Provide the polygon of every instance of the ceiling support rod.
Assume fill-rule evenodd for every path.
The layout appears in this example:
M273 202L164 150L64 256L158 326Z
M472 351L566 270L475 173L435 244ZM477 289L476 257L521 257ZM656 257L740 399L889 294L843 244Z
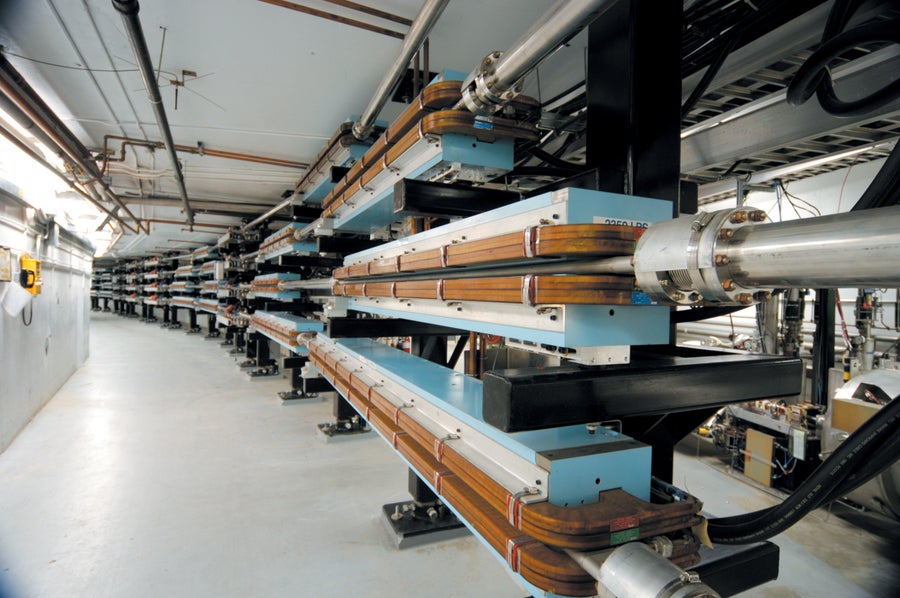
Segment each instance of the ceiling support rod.
M193 211L190 205L180 164L176 154L175 145L152 65L146 41L138 15L140 8L137 0L112 0L113 5L121 14L143 82L156 117L157 123L174 172L184 207L186 219L186 224L191 225L193 221Z

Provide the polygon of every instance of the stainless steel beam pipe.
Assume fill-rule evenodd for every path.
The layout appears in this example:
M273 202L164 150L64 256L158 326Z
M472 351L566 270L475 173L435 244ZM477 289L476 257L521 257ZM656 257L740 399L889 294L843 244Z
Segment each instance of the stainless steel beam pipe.
M603 551L594 555L567 550L567 554L599 582L602 596L610 596L637 598L719 598L719 594L701 581L696 573L686 572L642 542L630 542L615 549L610 553Z
M636 280L640 289L657 301L685 305L696 305L706 303L750 305L767 297L769 290L782 288L900 287L900 206L895 206L770 224L765 212L751 208L739 208L684 217L651 225L638 242L634 258Z
M518 94L521 89L515 89L522 78L548 56L606 10L614 4L615 0L557 0L547 12L504 53L489 55L464 84L464 99L456 104L455 109L473 108L473 104L485 108L491 104L498 106ZM512 89L512 94L506 97Z
M900 206L894 206L793 221L744 227L736 230L724 253L731 265L734 282L744 287L803 288L830 288L867 286L878 287L900 287Z
M371 101L353 125L352 132L356 138L362 140L368 137L372 130L376 117L387 101L391 90L403 76L412 57L428 35L450 0L426 0L409 29L405 37L399 53L382 80Z
M193 211L190 205L181 167L176 154L175 145L152 65L146 41L138 14L140 9L138 0L112 0L112 4L121 14L143 82L156 117L157 123L171 163L184 207L187 225L191 225L193 221Z
M364 277L354 278L353 282L388 280L407 281L440 279L449 280L512 276L569 274L576 275L618 275L633 276L634 270L630 256L619 256L608 258L576 261L558 260L535 260L527 264L457 268L449 268L419 273L405 273L375 277Z
M242 226L242 232L246 232L258 226L282 210L292 205L293 199L290 198L276 205L264 213L253 220Z

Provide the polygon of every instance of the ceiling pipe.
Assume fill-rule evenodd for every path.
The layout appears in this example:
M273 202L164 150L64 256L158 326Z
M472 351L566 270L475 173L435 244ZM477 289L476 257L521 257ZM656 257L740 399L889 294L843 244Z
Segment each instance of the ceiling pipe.
M138 15L140 8L137 0L112 0L113 5L121 14L143 82L156 117L157 123L173 168L185 211L187 225L193 224L193 212L189 201L181 167L176 154L175 145L152 65L146 41Z
M15 68L8 62L4 56L0 55L0 89L19 111L13 118L19 120L25 118L38 128L41 134L39 138L52 150L91 177L91 181L82 184L87 188L89 184L95 189L95 200L105 197L120 208L140 226L140 221L102 180L100 170L87 149L62 122Z
M131 226L84 190L79 187L67 177L41 156L29 147L4 127L0 127L0 134L20 150L46 169L61 179L73 190L97 208L107 215L106 222L111 218L116 220L123 228L128 228L134 232L139 233L141 229L138 225Z
M264 3L289 9L299 12L342 24L399 39L403 39L404 35L394 30L378 26L325 11L309 7L286 0L259 0Z
M292 161L273 157L211 149L198 142L198 146L175 145L176 151L196 155L235 160L286 168L309 169L309 163ZM137 146L146 147L153 150L166 148L164 143L142 139L116 135L105 135L103 139L103 151L104 161L102 171L106 172L106 165L111 162L123 162L125 155L125 147L129 145L133 147ZM109 140L122 141L118 158L110 158Z
M522 88L522 78L568 40L614 4L616 0L557 0L544 15L505 52L494 52L485 57L482 61L463 83L463 97L454 108L458 110L467 108L476 114L492 114L519 94Z
M382 80L369 104L353 125L352 132L357 139L364 140L371 134L377 116L389 98L391 90L403 76L412 57L418 50L448 4L450 0L426 0L416 16L405 37L399 53Z
M232 228L233 225L204 223L194 222L191 227L201 227L221 229L227 229ZM183 225L184 223L180 221L174 220L160 219L153 218L149 219L145 219L145 222L161 224L178 225ZM190 230L187 232L196 232Z

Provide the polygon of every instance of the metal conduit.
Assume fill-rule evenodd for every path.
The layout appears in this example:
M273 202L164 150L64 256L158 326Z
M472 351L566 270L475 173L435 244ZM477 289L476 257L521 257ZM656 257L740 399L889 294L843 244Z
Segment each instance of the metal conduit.
M156 117L157 123L167 151L176 179L185 211L187 225L193 224L193 212L190 205L180 164L177 157L173 138L154 72L146 42L138 15L140 8L137 0L112 0L113 5L121 14L143 82Z
M397 83L403 75L412 57L428 35L450 0L426 0L413 22L405 37L398 56L391 65L378 87L371 101L353 125L352 132L356 138L362 140L368 137L372 130L376 117L387 101L391 90Z
M545 14L504 53L489 55L476 70L475 77L468 79L463 98L453 109L463 109L478 106L483 110L493 112L496 108L519 93L518 85L521 79L544 59L597 17L613 5L615 0L557 0Z

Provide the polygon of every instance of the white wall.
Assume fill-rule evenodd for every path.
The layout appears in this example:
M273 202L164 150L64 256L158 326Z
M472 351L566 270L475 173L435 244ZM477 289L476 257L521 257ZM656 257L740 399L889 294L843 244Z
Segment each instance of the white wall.
M42 259L43 292L32 301L33 317L30 326L25 326L21 316L12 317L0 308L0 452L6 449L16 436L88 356L89 348L90 280L93 256L83 248L60 237L57 246L49 246L36 232L25 227L25 208L6 197L0 196L0 245L11 248L16 259L23 251ZM25 307L26 319L32 307Z
M784 184L790 193L815 205L823 215L849 211L863 193L880 169L885 160L881 159L854 165L850 167ZM779 211L774 190L770 192L751 192L745 201L746 205L765 210L773 221L779 221ZM710 211L735 207L737 201L733 198L702 205L701 210ZM781 219L786 220L797 219L797 215L785 199L781 208ZM804 217L811 217L801 210L800 214Z

